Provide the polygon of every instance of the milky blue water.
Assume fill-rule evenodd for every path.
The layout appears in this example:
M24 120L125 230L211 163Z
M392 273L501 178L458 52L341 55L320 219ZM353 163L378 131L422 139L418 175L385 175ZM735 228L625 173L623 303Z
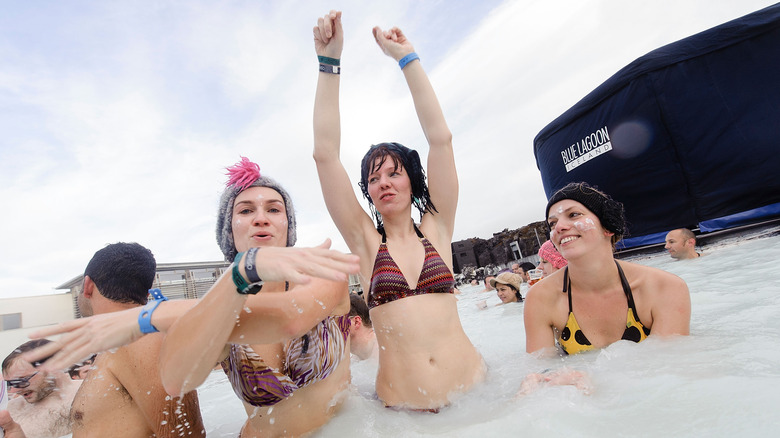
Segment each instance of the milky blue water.
M352 363L353 389L336 417L314 436L412 437L440 435L449 437L502 436L553 437L621 437L625 436L686 437L777 436L780 420L780 282L777 263L780 258L780 237L740 238L705 247L703 258L675 262L664 253L633 261L667 270L683 278L690 288L692 303L691 336L668 339L650 339L640 344L621 341L597 352L564 358L538 359L525 354L522 304L492 306L500 301L491 294L480 293L482 286L465 286L459 298L459 310L464 329L490 366L486 381L458 399L450 407L435 415L390 411L372 397L376 364L368 361ZM199 391L208 437L236 437L246 415L221 372L214 372ZM522 398L514 397L525 374L565 366L589 372L596 388L589 396L572 387L547 387ZM479 310L475 303L490 296L487 310Z

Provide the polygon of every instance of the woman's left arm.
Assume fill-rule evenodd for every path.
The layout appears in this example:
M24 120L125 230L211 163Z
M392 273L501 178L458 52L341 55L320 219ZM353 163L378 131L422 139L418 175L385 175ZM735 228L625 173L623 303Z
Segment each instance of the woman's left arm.
M454 227L454 221L458 198L458 180L455 166L451 132L444 117L439 101L419 59L408 62L402 69L412 96L416 112L429 146L427 169L428 186L432 201L438 213L432 216L451 236ZM378 26L373 31L375 39L383 52L398 62L414 52L414 48L401 30L396 27L384 32Z
M690 329L691 306L690 295L687 285L683 280L675 275L661 271L657 277L656 288L653 304L651 308L653 320L650 334L663 336L678 335L689 335Z

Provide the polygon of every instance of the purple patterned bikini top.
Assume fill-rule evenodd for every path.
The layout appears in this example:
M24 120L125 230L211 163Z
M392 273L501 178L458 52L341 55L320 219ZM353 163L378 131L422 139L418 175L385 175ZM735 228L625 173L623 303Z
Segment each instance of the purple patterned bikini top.
M327 378L348 354L346 340L349 336L350 320L348 315L342 316L329 316L318 324L302 337L287 342L284 364L279 370L267 366L263 360L249 345L239 344L231 344L229 355L221 364L236 395L248 404L255 406L268 406L273 405L287 398L297 389Z
M452 273L431 243L423 235L415 225L414 228L425 249L425 256L423 266L415 289L410 289L404 276L397 264L393 260L387 248L386 241L386 234L382 231L382 242L379 247L373 270L368 298L368 306L371 308L406 297L432 293L453 293L455 283Z

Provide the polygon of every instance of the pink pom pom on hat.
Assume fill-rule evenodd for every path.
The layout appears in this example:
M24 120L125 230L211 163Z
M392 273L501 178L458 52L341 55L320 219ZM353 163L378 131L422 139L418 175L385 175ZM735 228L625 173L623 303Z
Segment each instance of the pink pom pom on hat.
M243 156L239 162L226 168L228 179L220 200L217 217L216 232L217 241L227 261L232 262L237 254L232 231L232 211L236 196L241 192L251 187L267 187L277 191L281 196L284 202L288 220L287 241L287 247L294 246L297 239L297 227L294 206L288 193L278 182L271 178L260 175L260 166Z
M233 186L242 191L253 184L256 181L261 178L260 169L259 165L242 156L240 162L226 168L228 177L227 186Z

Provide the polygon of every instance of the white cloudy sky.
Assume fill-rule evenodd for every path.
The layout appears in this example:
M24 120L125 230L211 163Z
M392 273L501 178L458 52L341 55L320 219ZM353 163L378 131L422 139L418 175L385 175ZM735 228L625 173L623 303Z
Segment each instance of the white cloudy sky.
M493 232L541 220L546 200L532 150L532 139L546 125L623 66L658 47L770 5L772 0L658 0L650 2L615 0L519 0L265 1L0 1L0 298L52 293L53 288L80 274L95 250L115 241L136 241L152 249L159 263L221 260L213 232L217 201L225 179L223 169L244 155L259 163L262 171L284 183L297 205L299 245L311 246L330 236L336 249L347 250L324 207L312 157L312 106L318 69L310 31L317 18L332 8L343 10L346 39L342 65L342 158L354 182L358 180L360 159L370 144L395 140L428 154L400 69L376 47L370 32L373 26L400 26L413 42L436 89L454 137L461 190L454 240L491 236Z

